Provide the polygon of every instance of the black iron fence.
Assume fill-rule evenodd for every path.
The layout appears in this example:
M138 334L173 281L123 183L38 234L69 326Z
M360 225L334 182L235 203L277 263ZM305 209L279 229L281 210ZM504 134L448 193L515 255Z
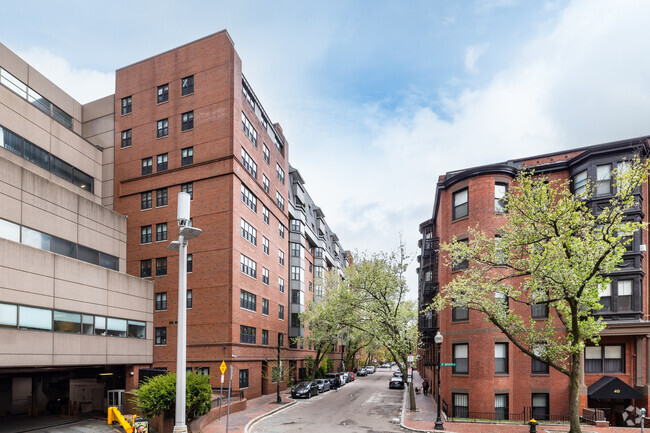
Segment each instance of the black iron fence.
M212 393L213 397L212 402L212 407L218 407L221 405L227 405L228 401L228 388L212 388ZM244 394L244 390L231 390L230 398L231 402L243 400L245 398Z
M537 421L564 422L569 422L569 415L550 414L541 408L525 407L523 411L518 413L506 413L505 410L499 410L487 412L471 411L463 410L463 408L457 408L449 419L454 420L473 419L497 421L500 420L508 420L513 421L526 422L533 418ZM442 409L446 409L444 403Z

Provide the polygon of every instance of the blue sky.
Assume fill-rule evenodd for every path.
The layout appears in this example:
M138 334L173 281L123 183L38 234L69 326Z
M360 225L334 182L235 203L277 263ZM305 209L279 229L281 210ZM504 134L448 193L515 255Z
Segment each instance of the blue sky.
M113 93L115 69L226 28L243 62L243 70L272 120L281 124L290 143L290 162L302 172L307 188L346 249L374 251L395 249L400 235L415 254L419 223L431 216L437 177L447 171L536 154L650 134L650 45L646 30L650 17L650 2L638 0L527 1L523 0L411 1L260 1L211 1L11 2L3 5L4 20L0 30L0 40L82 103ZM409 284L415 298L417 282L413 265L409 272Z

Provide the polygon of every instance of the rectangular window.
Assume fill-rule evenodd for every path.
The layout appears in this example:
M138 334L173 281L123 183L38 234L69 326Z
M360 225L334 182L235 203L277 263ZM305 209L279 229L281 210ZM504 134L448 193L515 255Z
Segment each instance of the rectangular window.
M168 169L168 155L166 152L165 154L157 155L157 170L158 172L163 171Z
M263 298L262 301L262 314L268 316L269 314L269 300Z
M48 171L50 170L50 154L44 150L32 143L27 140L24 140L24 159ZM0 142L2 141L0 137Z
M240 343L255 344L256 342L256 328L242 325L240 325Z
M156 261L156 276L166 276L167 274L167 259L166 257L164 258L157 258Z
M611 300L612 296L611 287L611 281L605 284L600 286L599 289L600 298L599 303L604 307L600 311L612 311L612 305Z
M509 394L495 394L495 420L509 420Z
M191 182L187 183L181 184L181 192L185 192L189 194L190 195L190 199L193 199L193 184L194 183Z
M604 345L602 346L589 346L585 347L585 373L625 373L624 345Z
M284 283L284 279L280 277L279 276L278 282L279 292L284 293L285 287Z
M133 130L129 129L121 132L121 148L130 147L132 143L132 131Z
M158 327L156 328L155 329L155 345L166 345L166 327Z
M456 322L469 320L469 308L457 306L452 308L452 321Z
M168 203L168 192L167 188L163 188L156 190L156 205L157 207L166 206Z
M262 345L264 345L268 346L269 342L268 341L268 337L269 331L267 330L262 330Z
M157 122L157 138L165 137L168 136L168 119L162 119L158 121Z
M283 240L285 236L285 226L281 223L279 223L278 232L279 230L279 235Z
M194 116L193 111L188 111L190 112L183 113L181 117L181 131L193 130L193 126Z
M468 343L463 344L453 344L452 347L453 351L452 362L456 364L456 366L452 368L452 374L469 374L468 365Z
M282 333L278 333L278 345L279 347L283 347L284 345L284 334Z
M508 369L508 343L495 343L495 374L507 374L509 370Z
M13 328L17 327L18 323L18 307L15 305L0 303L0 327L9 327Z
M283 184L284 184L285 174L284 170L282 169L278 163L276 163L276 175L278 179Z
M270 189L270 183L268 178L263 173L263 188L266 193L269 193Z
M141 260L140 263L140 274L141 278L151 277L151 270L152 272L151 263L151 259L146 259L148 260Z
M161 224L156 224L156 241L163 241L167 240L167 223L159 223Z
M531 374L549 374L549 365L546 363L538 360L534 358L531 358ZM533 347L533 351L534 355L538 356L542 356L544 352L545 348L540 346L535 346L537 347Z
M302 232L302 223L300 220L296 219L291 219L290 222L290 230L296 232Z
M256 278L256 262L252 260L246 256L242 254L240 254L240 258L241 272L246 274L252 277L252 278Z
M459 262L455 262L452 266L452 272L454 272L462 270L467 269L469 265L469 263L467 259L466 259ZM458 243L462 242L468 245L469 241L468 239L462 239L457 241L460 242Z
M505 183L495 183L495 212L502 213L506 212L506 203L505 199L508 188L508 185Z
M267 255L269 255L269 240L265 237L263 237L263 252Z
M617 311L632 311L632 300L633 284L633 280L617 280Z
M279 208L283 211L284 211L284 198L277 190L276 193L276 202Z
M587 179L587 171L585 170L573 176L573 181L574 193L576 196L580 196L586 193Z
M300 321L299 314L297 313L291 313L290 326L293 327L299 328L301 325L300 326Z
M192 308L193 294L191 289L186 291L186 307L187 309L191 309Z
M182 149L181 154L181 166L189 165L193 163L193 147L190 147Z
M279 251L279 264L283 266L284 266L284 252L280 250Z
M264 143L263 146L263 158L267 165L270 163L270 154L269 149Z
M167 294L168 293L165 292L161 293L156 293L155 296L155 307L156 311L166 310L167 308Z
M152 157L148 157L141 160L141 174L144 175L152 173Z
M257 243L257 230L246 221L242 218L240 223L241 227L241 236L250 242L251 244L256 245Z
M257 146L257 133L256 131L248 119L243 112L241 113L242 119L242 130L243 130L245 134L254 145L256 148Z
M146 322L129 320L127 322L127 337L131 338L135 338L146 339Z
M304 304L304 295L302 291L298 290L292 290L291 293L291 301L293 304L302 305Z
M241 186L241 199L252 211L257 212L257 197L253 194L251 190L242 183Z
M304 281L304 270L299 266L291 266L291 279L295 281L300 281L300 282Z
M152 240L152 229L151 225L147 226L142 226L141 229L141 244L150 243Z
M18 309L19 312L18 317L18 327L22 329L52 330L52 310L46 309L23 306L19 306Z
M184 96L189 95L194 93L194 76L192 75L193 76L189 76L182 79L182 96Z
M124 115L128 114L132 112L132 96L129 96L125 98L122 98L122 103L121 114Z
M165 84L157 87L157 102L158 104L169 101L169 84Z
M546 319L548 316L548 305L546 304L535 304L531 306L531 317L534 319Z
M468 216L468 189L466 188L456 192L452 195L453 205L452 219L457 220Z
M532 415L535 420L549 420L549 393L532 393Z
M106 335L110 336L121 337L127 337L127 321L123 319L112 318L108 317L106 323Z
M241 369L243 370L239 370L239 388L241 389L248 388L249 384L249 370L247 369Z
M245 85L242 85L242 92L245 99L253 110L255 109L255 103L250 94L248 90Z
M240 290L240 307L252 311L256 311L256 295L244 290Z
M453 418L469 418L469 399L467 393L452 393L452 414Z
M81 334L81 313L76 313L66 312L54 310L53 315L53 331L58 332L64 332L68 333Z
M611 195L611 165L609 164L597 166L596 192L597 196L607 195Z
M298 243L290 242L290 253L292 257L301 257L302 255L302 245Z
M192 254L188 254L187 257L187 270L186 268L187 273L191 273L193 269L193 256Z
M278 316L280 320L284 320L284 307L283 305L279 305Z
M505 309L508 309L509 303L509 299L505 294L498 292L494 292L495 297L495 305L499 305L497 303L499 303L505 307Z
M263 205L263 221L268 225L270 222L269 211L267 207ZM255 210L256 212L256 209Z
M255 178L257 178L257 165L252 158L244 148L242 146L241 151L241 158L242 164L247 171Z
M265 268L263 268L262 275L262 280L263 284L268 285L269 285L269 270Z

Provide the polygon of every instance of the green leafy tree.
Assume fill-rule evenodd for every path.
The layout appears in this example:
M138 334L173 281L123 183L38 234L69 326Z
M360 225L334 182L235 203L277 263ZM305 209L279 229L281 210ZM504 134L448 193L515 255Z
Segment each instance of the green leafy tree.
M571 193L569 182L549 179L532 173L521 173L513 184L507 198L507 212L502 216L503 224L498 237L477 228L470 230L469 242L454 240L440 248L450 256L451 265L468 264L467 269L457 274L453 281L444 287L433 303L438 311L448 306L458 306L477 311L504 333L517 348L534 359L545 363L568 377L570 382L569 397L570 433L579 433L579 381L581 357L587 342L597 343L606 323L591 313L601 309L599 289L609 282L607 275L616 270L633 234L647 224L629 219L627 210L639 206L636 196L645 180L650 166L635 159L624 172L614 173L616 193L608 205L597 214L592 213L585 200L591 197L593 189L590 183L578 197ZM532 320L530 308L534 305L547 306L549 313L545 320Z
M139 411L147 418L153 417L175 409L176 395L176 373L168 373L163 375L159 375L148 379L134 391L135 397L134 401ZM193 372L188 372L186 380L186 418L188 422L196 418L209 412L211 405L211 388L209 382L209 376L199 375Z

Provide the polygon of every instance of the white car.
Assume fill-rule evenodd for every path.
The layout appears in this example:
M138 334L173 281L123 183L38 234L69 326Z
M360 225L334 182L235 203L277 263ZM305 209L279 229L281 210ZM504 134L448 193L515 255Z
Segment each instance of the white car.
M374 374L375 372L375 366L373 365L369 366L366 366L365 368L368 374Z

